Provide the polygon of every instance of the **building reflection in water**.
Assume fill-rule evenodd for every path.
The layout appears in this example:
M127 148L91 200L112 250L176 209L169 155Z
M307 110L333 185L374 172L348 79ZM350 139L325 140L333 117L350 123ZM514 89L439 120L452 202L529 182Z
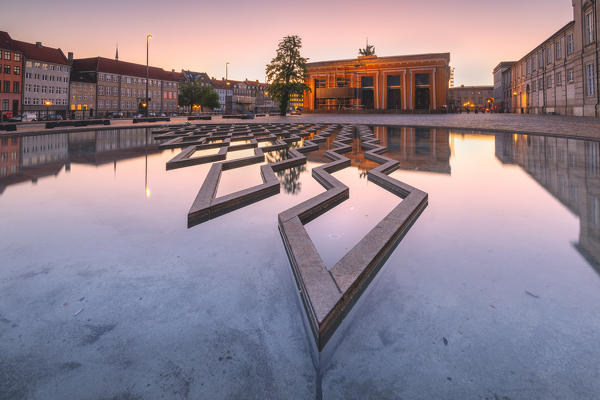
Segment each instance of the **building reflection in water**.
M77 164L100 165L108 163L113 163L116 169L117 162L147 154L159 153L159 150L147 128L90 131L84 132L57 133L28 136L3 137L0 141L0 195L11 185L28 181L35 183L41 178L58 175L63 168L68 172L72 163Z
M600 143L573 139L526 135L495 134L495 155L504 164L514 164L519 166L580 219L580 230L579 241L573 245L600 274Z
M412 170L447 174L451 173L450 161L451 151L448 129L415 128L401 127L391 127L377 126L373 128L375 135L388 150L384 155L400 162L399 169L406 170Z

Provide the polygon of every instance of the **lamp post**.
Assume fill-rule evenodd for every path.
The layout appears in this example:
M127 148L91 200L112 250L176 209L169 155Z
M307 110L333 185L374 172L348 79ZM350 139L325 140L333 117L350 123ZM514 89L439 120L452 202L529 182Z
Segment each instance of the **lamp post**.
M147 53L146 74L146 96L145 114L147 118L148 116L148 107L149 99L148 95L149 83L149 39L153 37L149 33L146 38L147 38Z
M227 62L226 62L226 81L228 81L228 65L231 63Z

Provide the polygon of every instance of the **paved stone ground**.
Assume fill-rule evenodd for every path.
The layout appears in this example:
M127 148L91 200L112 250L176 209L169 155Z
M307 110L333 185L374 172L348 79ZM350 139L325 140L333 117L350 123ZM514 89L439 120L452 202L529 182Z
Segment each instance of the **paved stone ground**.
M212 121L194 121L194 123L258 123L297 122L320 123L342 123L384 125L401 125L452 128L463 128L476 130L503 131L573 136L600 140L600 119L595 118L563 116L507 114L471 114L341 114L310 114L282 117L277 116L259 117L253 120L222 119L216 116ZM45 130L43 124L25 124L18 127L18 133L48 131L83 130L95 129L94 127L80 128L68 128ZM111 127L118 127L133 126L138 127L164 125L160 122L156 123L132 124L131 120L111 120ZM176 117L171 119L171 124L179 124L185 121L187 117Z

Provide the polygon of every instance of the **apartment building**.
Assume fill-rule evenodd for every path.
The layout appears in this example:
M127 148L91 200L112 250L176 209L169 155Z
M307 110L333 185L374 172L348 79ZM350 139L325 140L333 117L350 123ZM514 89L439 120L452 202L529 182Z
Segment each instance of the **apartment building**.
M511 84L510 101L510 111L518 113L551 114L559 114L581 116L600 116L600 90L598 86L599 76L597 61L600 54L597 17L600 10L600 4L590 0L571 0L573 8L573 20L568 23L510 67ZM495 85L502 86L495 81Z
M146 100L146 65L139 64L99 57L94 58L79 59L73 60L73 69L76 74L78 81L82 83L86 82L95 85L94 99L95 103L93 108L100 117L112 113L122 113L127 116L142 111ZM182 74L174 71L166 71L161 68L149 67L148 92L148 111L156 113L173 113L177 111L179 83L184 79ZM74 103L76 108L79 103Z
M23 56L21 51L14 46L10 37L6 32L0 32L0 122L4 119L20 113L21 109L21 100L23 84Z
M0 32L0 39L5 43L9 43L12 51L3 53L4 69L7 64L9 55L12 59L11 67L14 75L22 75L22 83L13 79L13 94L15 90L15 82L17 82L17 89L21 95L21 111L31 111L39 114L46 113L59 114L65 116L68 105L69 77L70 73L70 62L61 49L44 46L41 42L29 43L12 39L8 33Z

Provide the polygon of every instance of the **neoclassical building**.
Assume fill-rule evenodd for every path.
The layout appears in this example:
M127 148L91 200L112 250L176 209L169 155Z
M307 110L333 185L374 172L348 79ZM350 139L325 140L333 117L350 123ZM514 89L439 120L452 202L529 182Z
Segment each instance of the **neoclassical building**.
M415 111L427 112L447 108L447 95L450 72L449 67L450 53L428 54L384 57L370 56L362 56L352 59L307 63L306 82L312 90L304 94L304 111L334 111L347 110L354 111L387 110L392 112Z
M571 0L573 8L573 20L568 23L510 67L502 76L510 76L511 81L508 93L512 96L504 101L510 104L509 110L516 113L555 114L582 116L600 116L600 96L598 62L600 54L597 16L600 9L600 3L589 0ZM502 87L503 83L496 81L502 77L495 75L495 86Z

